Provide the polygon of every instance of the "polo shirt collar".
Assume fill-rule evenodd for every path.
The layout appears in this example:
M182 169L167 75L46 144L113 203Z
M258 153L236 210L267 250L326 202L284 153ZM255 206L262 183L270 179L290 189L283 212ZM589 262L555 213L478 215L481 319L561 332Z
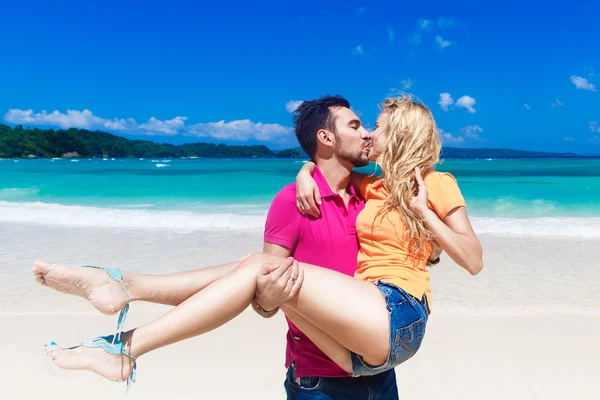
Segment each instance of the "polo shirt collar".
M322 198L338 195L332 191L330 187L319 168L316 166L313 176ZM354 188L352 184L349 184L349 191L352 197L356 195Z

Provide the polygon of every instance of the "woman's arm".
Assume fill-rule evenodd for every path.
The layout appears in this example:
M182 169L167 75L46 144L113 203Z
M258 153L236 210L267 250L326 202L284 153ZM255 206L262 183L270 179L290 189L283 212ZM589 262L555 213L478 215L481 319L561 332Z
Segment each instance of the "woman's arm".
M311 161L307 161L303 166L297 175L296 180L296 200L298 211L302 214L307 214L317 218L320 213L320 211L317 204L321 205L321 196L315 181L312 176L316 168L316 164Z
M307 214L317 218L321 212L318 207L321 203L321 198L320 193L312 175L313 175L317 165L313 161L308 161L303 166L297 175L296 180L296 190L297 208L301 214ZM362 182L366 176L368 175L352 171L351 174L351 183L356 193L359 193Z
M483 269L482 248L473 230L467 215L466 208L461 206L451 211L443 221L431 210L426 211L423 215L425 222L434 235L441 248L458 264L464 268L473 275L477 274Z
M416 168L415 173L418 185L418 194L412 198L411 205L414 211L425 220L425 222L440 246L450 257L454 261L473 275L477 274L483 269L482 252L482 247L470 223L465 206L458 207L448 213L443 222L433 210L429 209L427 202L427 189L421 175L419 168Z

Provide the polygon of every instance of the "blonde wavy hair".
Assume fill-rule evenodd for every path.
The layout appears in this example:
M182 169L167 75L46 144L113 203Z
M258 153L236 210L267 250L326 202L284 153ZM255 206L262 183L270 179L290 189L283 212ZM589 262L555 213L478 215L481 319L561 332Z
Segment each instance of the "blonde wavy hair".
M382 167L385 187L389 191L389 195L378 215L383 217L391 211L397 211L407 230L408 237L400 240L408 240L408 254L413 255L419 254L424 243L432 238L432 234L410 206L411 199L415 194L418 187L415 175L415 167L420 167L423 177L440 161L441 143L435 121L431 112L426 106L416 101L409 94L398 97L387 98L381 105L381 113L389 113L389 119L385 131L387 138L387 142L377 162Z

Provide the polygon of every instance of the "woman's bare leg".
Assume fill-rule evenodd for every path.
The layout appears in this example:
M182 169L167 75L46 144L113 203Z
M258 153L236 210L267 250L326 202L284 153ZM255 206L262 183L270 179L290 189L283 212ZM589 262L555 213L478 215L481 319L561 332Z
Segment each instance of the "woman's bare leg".
M328 345L325 339L321 345L326 354L340 353L340 346L362 355L366 362L378 366L386 361L389 350L389 322L384 298L374 285L336 272L303 263L304 280L296 298L286 304L294 312L334 339ZM264 263L284 263L285 259L264 254L258 254L249 257L237 268L198 292L158 319L122 335L128 354L138 357L146 353L191 337L203 334L224 324L242 312L252 302L256 289L256 275ZM75 350L57 350L50 354L60 367L71 369L91 369L105 377L114 378L129 373L123 366L118 370L104 369L97 365L99 356L107 359L106 366L114 364L116 358L120 358L123 363L131 363L126 357L113 356L96 349L79 348Z
M63 293L80 296L86 299L96 308L104 314L114 314L123 308L128 301L121 285L112 279L104 270L93 268L69 267L40 262L36 262L33 271L36 281L43 285ZM131 272L123 271L123 282L132 301L143 301L175 306L181 303L216 280L222 277L237 267L243 259L226 264L161 275L138 274Z
M301 331L322 351L335 363L347 372L352 373L352 363L349 350L343 346L329 335L302 317L292 309L284 305L280 308L294 324Z

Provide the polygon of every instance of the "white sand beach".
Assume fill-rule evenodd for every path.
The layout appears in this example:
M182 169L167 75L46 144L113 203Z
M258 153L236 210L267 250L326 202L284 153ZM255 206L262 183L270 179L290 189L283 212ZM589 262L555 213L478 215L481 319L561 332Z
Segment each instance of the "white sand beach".
M485 256L484 272L473 278L446 258L432 270L433 310L424 344L416 357L396 369L401 399L600 399L600 344L600 262L596 261L600 241L551 237L529 237L481 235ZM0 232L0 353L4 361L0 365L0 399L104 399L124 396L125 385L111 382L89 372L59 370L44 354L43 344L51 340L66 345L111 332L116 318L99 314L83 300L57 293L40 286L33 280L30 270L35 259L67 264L92 263L151 273L164 273L225 262L262 249L261 230L202 232L172 235L166 232L54 227L41 225L4 223ZM283 399L285 324L282 314L266 321L248 310L237 319L218 330L145 356L138 363L138 379L127 396L132 399ZM157 317L170 308L133 302L127 326L131 327Z

